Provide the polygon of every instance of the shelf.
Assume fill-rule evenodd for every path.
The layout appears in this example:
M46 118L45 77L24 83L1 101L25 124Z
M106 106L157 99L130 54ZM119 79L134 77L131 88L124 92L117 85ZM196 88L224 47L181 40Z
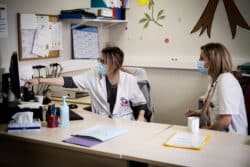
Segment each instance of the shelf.
M106 23L110 23L108 24L113 23L127 23L127 20L115 20L109 19L111 20L107 19L106 20L104 19L82 19L82 21L87 22L93 22Z
M78 24L73 27L74 28L75 28L82 25L86 23L94 23L101 24L104 26L102 27L108 28L114 25L124 23L128 23L128 21L126 20L113 20L109 19L111 20L107 19L106 20L104 19L60 19L63 21L69 21L73 23L74 23Z

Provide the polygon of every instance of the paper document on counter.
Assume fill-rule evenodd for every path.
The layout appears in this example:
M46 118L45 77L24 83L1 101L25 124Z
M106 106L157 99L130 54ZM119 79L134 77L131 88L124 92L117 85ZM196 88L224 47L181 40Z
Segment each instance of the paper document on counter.
M179 148L191 149L198 150L202 150L204 146L209 140L212 137L209 135L201 135L189 133L176 133L168 139L164 144L166 146L174 147Z
M128 130L124 128L115 127L102 125L98 125L96 126L91 128L78 133L74 136L83 137L87 137L96 139L101 141L105 141L113 138L123 134L127 132Z
M80 132L72 136L75 136L64 140L62 141L72 144L74 144L89 147L96 145L113 138L123 134L127 132L128 130L124 128L115 127L102 125L98 125L96 126L91 128Z

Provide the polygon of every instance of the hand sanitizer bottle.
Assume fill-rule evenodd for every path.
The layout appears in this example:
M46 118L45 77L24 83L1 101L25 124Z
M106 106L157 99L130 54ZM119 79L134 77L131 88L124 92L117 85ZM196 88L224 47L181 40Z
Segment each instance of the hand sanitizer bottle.
M63 101L60 108L60 122L59 127L63 128L67 128L69 125L69 108L66 102L66 100L67 96L62 96Z

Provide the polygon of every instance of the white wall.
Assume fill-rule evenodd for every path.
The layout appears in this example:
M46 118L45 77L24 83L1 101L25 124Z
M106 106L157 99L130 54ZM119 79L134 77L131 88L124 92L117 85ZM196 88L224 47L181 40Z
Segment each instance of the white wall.
M223 43L228 47L232 54L233 59L239 62L243 62L249 60L249 51L250 35L249 31L237 27L237 32L235 40L231 40L231 34L224 7L222 1L220 1L214 19L210 40L205 33L199 38L198 33L190 34L191 30L196 23L208 1L192 0L187 1L181 0L155 0L159 8L164 8L168 14L164 24L167 28L163 30L155 25L151 24L148 29L143 29L143 25L137 23L143 15L145 8L138 6L134 0L130 0L130 8L127 12L128 25L121 24L113 27L109 34L110 40L120 46L125 52L126 56L125 61L127 65L148 66L147 70L152 86L152 95L156 112L155 119L158 122L181 124L185 124L185 118L183 114L185 108L190 107L195 108L198 102L197 99L205 90L207 78L198 73L196 70L184 70L187 69L194 69L195 60L198 58L200 45L204 44L211 41L215 41ZM90 0L76 0L72 1L68 0L17 0L0 0L1 3L7 4L8 10L9 38L5 39L0 39L0 67L8 68L10 56L13 51L17 50L17 34L16 13L33 13L58 14L60 10L78 8L88 7ZM90 62L70 60L71 53L69 24L63 24L63 47L60 58L54 59L30 61L23 61L19 63L22 70L21 75L30 70L30 66L34 64L42 64L56 62L60 62L65 64L65 70L69 71L77 66L77 69L93 66ZM249 23L250 17L249 7L250 1L246 0L239 0L235 2L239 7L242 14ZM170 43L166 45L163 41L164 37L170 37ZM172 56L178 58L177 64L171 61ZM179 17L183 20L180 22L176 21ZM107 35L105 31L103 36ZM125 30L126 25L128 29Z
M162 21L163 27L160 27L152 23L149 24L148 28L143 29L143 24L137 23L143 16L145 12L149 13L147 7L138 6L135 0L131 0L130 3L131 8L127 13L128 20L127 31L121 28L119 28L112 30L112 34L120 34L111 36L111 40L116 42L125 50L127 55L126 64L130 65L134 65L154 67L184 68L193 69L195 68L195 63L199 55L200 50L200 46L208 42L221 42L227 47L232 55L235 65L246 61L250 59L249 47L250 39L250 35L249 30L243 29L241 27L237 27L237 31L235 39L233 41L232 37L226 12L223 1L219 1L213 20L211 34L211 38L208 38L206 31L199 37L200 29L197 33L189 34L197 22L206 6L208 1L204 0L155 0L155 13L161 9L165 9L166 18ZM250 14L249 10L250 2L249 0L238 0L233 2L235 2L246 21L250 24ZM167 44L163 42L166 36L171 41ZM177 58L177 61L172 61L172 58Z
M203 94L206 89L207 83L207 77L203 75L196 71L186 70L175 70L157 69L153 69L149 68L147 71L149 78L151 82L152 90L152 96L155 112L155 119L157 122L177 124L186 124L186 120L184 114L185 109L189 108L193 109L197 109L198 105L198 98Z

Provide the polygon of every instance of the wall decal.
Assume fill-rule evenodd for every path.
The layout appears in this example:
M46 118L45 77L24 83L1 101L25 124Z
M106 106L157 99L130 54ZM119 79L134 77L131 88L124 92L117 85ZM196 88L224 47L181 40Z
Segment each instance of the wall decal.
M202 35L205 30L207 30L207 34L210 39L211 34L212 24L213 19L219 0L209 0L209 1L206 7L198 21L192 30L191 33L193 33L201 29L200 35L198 36ZM235 37L236 32L237 28L237 25L248 30L250 30L250 27L244 19L233 0L223 0L227 15L231 30L233 40Z
M164 41L167 45L169 42L169 38L167 36L164 40Z
M150 0L137 0L137 4L141 6L144 6L149 4Z
M165 19L166 15L164 14L164 10L162 9L158 11L156 17L155 14L155 2L152 0L137 0L138 5L143 6L147 5L148 7L149 12L148 13L146 12L145 11L144 16L143 18L139 20L139 24L140 23L144 24L144 28L147 28L148 27L150 22L152 22L161 27L163 27L163 25L158 21L161 21Z

